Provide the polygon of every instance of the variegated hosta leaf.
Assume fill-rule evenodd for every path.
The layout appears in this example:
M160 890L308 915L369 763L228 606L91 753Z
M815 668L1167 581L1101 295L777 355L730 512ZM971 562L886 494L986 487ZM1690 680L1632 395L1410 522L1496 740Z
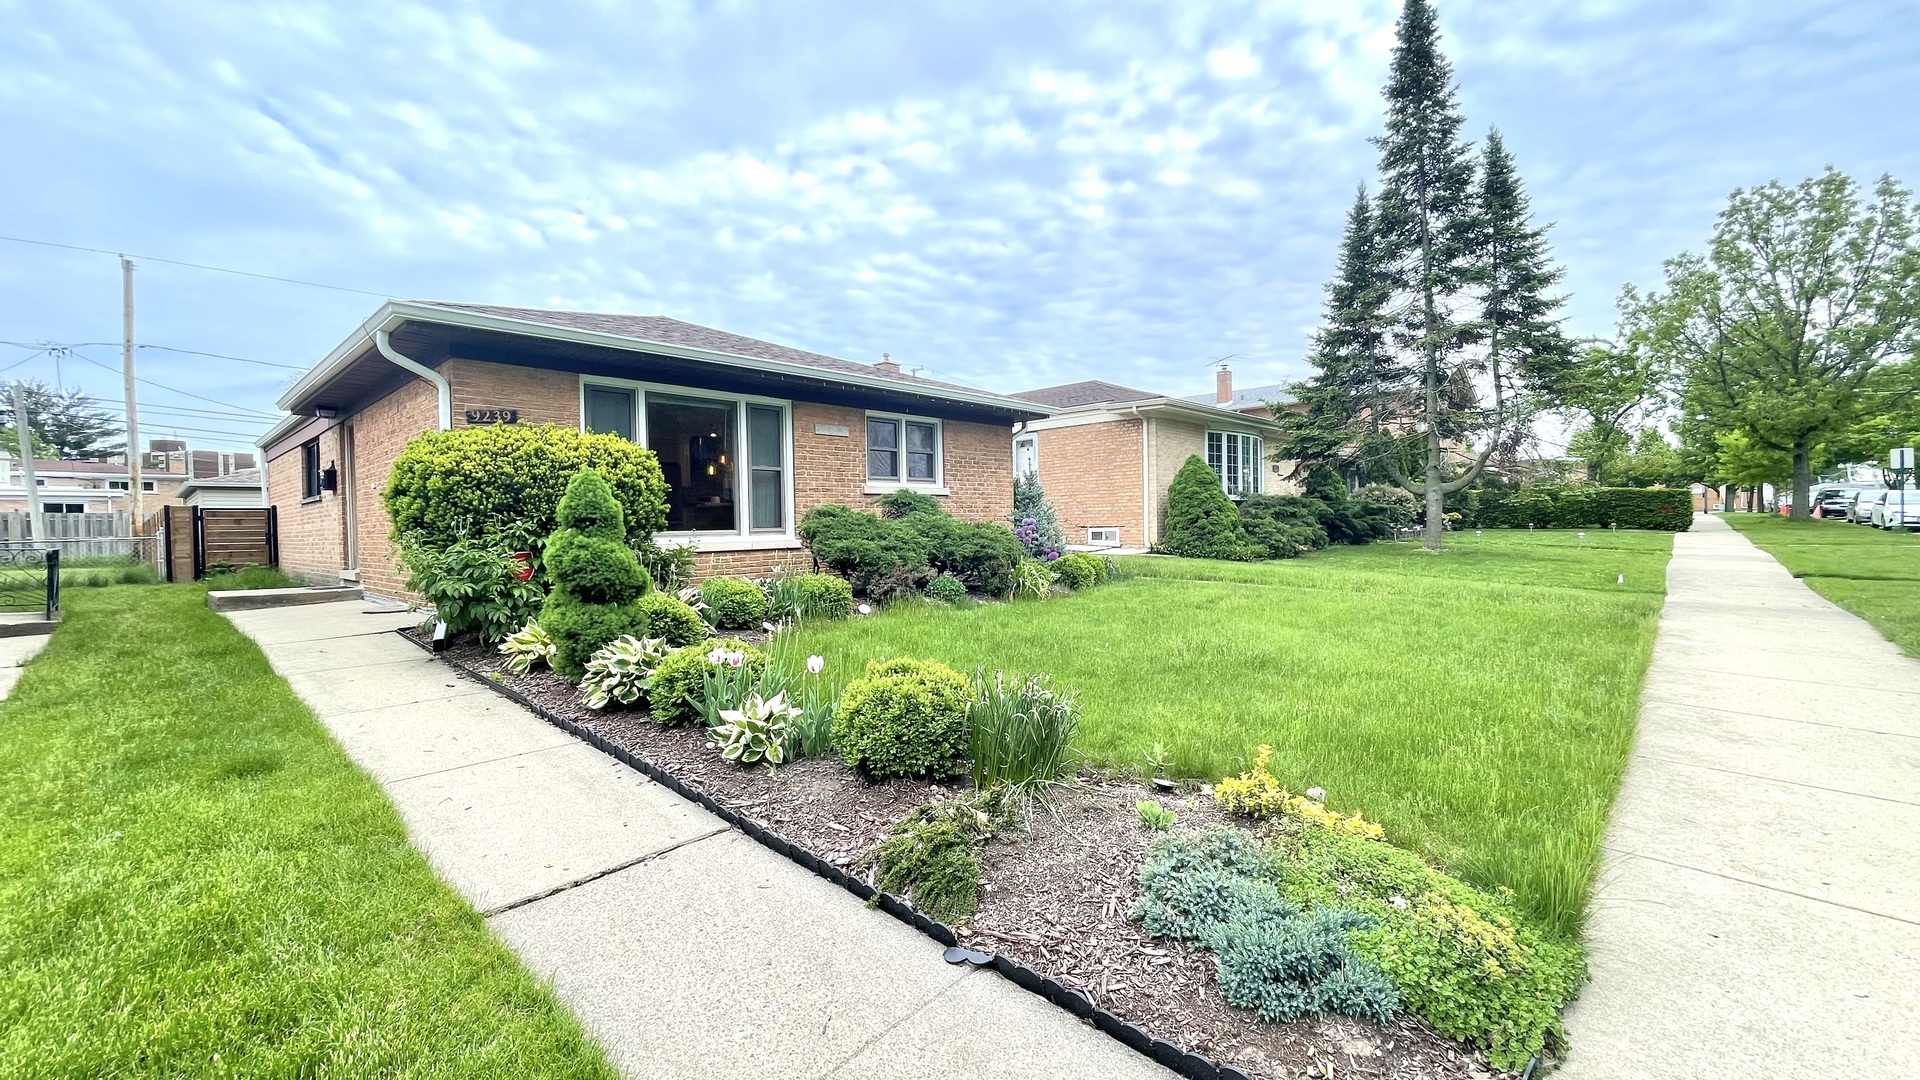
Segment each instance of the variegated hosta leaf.
M506 664L508 670L516 674L527 674L535 664L550 665L557 647L536 621L529 621L523 629L503 640L498 650L508 658Z
M614 701L629 705L636 703L647 690L654 670L669 651L664 640L625 635L601 647L588 662L580 685L584 703L590 708L597 710L605 708Z

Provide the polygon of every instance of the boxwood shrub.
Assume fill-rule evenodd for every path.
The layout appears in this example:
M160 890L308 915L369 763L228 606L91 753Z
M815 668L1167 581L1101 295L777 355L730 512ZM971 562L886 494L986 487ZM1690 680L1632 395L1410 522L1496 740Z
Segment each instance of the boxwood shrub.
M708 579L701 586L701 595L714 626L720 629L757 629L767 620L768 604L765 592L758 584L741 578L717 577Z
M555 644L553 670L577 681L594 653L613 639L645 629L645 618L634 603L650 590L650 580L624 539L624 514L605 479L595 469L582 469L569 483L555 514L559 527L546 539L547 572L554 585L538 620Z
M666 484L654 453L616 435L587 433L551 425L498 424L422 433L410 440L395 461L383 497L396 536L406 536L440 549L460 540L504 538L537 550L543 538L557 527L556 509L571 479L584 468L596 468L607 481L623 514L626 541L640 543L666 524Z
M643 636L662 639L675 648L696 644L706 638L707 626L697 611L676 597L660 591L649 593L636 602L635 609L644 620L645 630Z
M737 651L744 654L743 665L753 674L764 672L768 663L767 656L762 650L737 639L720 638L681 648L671 653L655 668L648 694L652 718L657 722L671 725L693 723L700 718L699 703L702 697L704 673L716 663L708 657L716 651Z
M1567 486L1543 483L1526 486L1512 493L1484 494L1472 524L1483 527L1534 528L1617 528L1685 532L1691 527L1693 513L1690 493L1686 489Z
M1064 555L1052 563L1051 568L1068 587L1077 590L1092 587L1107 582L1110 567L1104 558L1089 553L1077 552Z
M853 592L851 583L845 579L828 574L798 574L794 579L799 596L799 609L801 618L840 619L849 617L853 609Z
M832 744L848 764L878 779L921 775L944 776L964 772L972 734L968 721L969 683L951 668L937 662L904 658L869 662L864 674L848 684L835 712Z

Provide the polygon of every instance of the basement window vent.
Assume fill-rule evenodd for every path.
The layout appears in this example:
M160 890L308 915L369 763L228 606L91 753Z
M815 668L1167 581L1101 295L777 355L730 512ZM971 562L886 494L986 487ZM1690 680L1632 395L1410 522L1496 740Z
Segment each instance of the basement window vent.
M1088 527L1088 545L1092 547L1120 547L1120 528L1115 525L1105 527Z

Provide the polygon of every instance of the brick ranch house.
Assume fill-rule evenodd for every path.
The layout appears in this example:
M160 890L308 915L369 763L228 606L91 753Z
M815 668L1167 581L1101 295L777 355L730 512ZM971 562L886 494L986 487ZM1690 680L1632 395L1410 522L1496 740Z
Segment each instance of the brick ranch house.
M1053 415L1023 424L1014 435L1015 470L1038 474L1070 547L1140 551L1154 546L1164 530L1170 481L1190 456L1199 455L1213 468L1225 492L1236 499L1252 493L1291 493L1286 464L1267 461L1267 447L1282 431L1257 393L1269 390L1277 400L1285 388L1263 387L1234 394L1229 370L1220 370L1215 396L1172 397L1096 380L1040 388L1014 396L1054 410Z
M278 403L289 414L261 439L269 502L278 509L281 568L313 582L358 581L371 595L401 596L404 590L381 494L401 447L418 432L484 423L554 424L622 435L655 451L669 482L669 522L658 541L695 547L697 574L763 574L775 567L809 565L794 525L812 507L827 503L861 506L890 491L909 488L937 497L957 518L1004 519L1011 511L1011 427L1054 411L1031 402L904 374L894 362L856 363L662 317L537 310L452 303L389 301L290 388Z

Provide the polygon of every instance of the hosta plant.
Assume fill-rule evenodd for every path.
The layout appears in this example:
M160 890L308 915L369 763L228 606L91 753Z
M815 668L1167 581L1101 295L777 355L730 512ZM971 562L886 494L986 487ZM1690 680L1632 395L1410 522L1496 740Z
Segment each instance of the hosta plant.
M529 620L521 630L510 635L499 645L499 652L507 657L505 665L510 672L524 676L536 666L550 666L555 652L555 644L535 620Z
M745 765L764 763L771 767L786 761L786 749L791 737L790 727L803 710L789 705L784 692L765 699L758 693L751 693L737 709L722 710L719 722L709 730L709 737L726 760Z
M746 648L732 649L716 646L708 652L708 665L702 670L699 696L694 701L702 725L712 728L724 722L724 713L739 707L756 693L765 700L785 693L788 681L786 674L776 667L763 663L757 666L749 662Z
M647 693L654 670L671 650L663 639L624 635L604 646L589 659L581 686L585 704L594 710L606 709L610 704L634 705Z

